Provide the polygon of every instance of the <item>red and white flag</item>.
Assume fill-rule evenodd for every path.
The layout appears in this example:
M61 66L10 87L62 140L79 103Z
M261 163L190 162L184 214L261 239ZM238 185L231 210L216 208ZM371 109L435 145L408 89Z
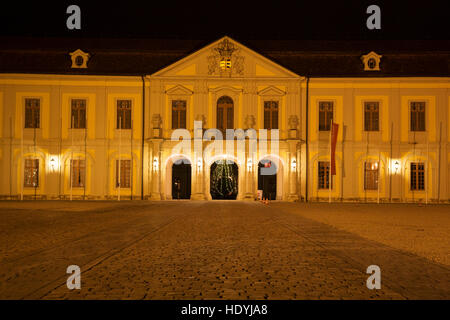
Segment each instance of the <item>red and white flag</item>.
M336 175L335 155L335 152L337 140L339 125L336 123L332 123L331 142L331 175Z

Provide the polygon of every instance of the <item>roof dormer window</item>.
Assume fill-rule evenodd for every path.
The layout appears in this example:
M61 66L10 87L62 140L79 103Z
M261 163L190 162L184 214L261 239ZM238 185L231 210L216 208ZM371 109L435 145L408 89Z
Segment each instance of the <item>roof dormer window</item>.
M363 60L364 67L364 71L379 71L380 69L380 62L382 55L379 55L372 51L366 55L363 55L361 58L362 62Z
M71 55L72 64L71 68L87 68L87 63L89 59L90 55L89 54L82 51L82 50L79 49L69 54Z

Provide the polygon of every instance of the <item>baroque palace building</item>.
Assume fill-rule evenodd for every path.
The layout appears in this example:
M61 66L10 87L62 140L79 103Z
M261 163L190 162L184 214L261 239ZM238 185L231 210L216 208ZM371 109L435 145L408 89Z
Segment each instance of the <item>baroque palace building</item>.
M164 200L180 198L201 200L222 199L255 199L260 189L270 199L309 201L449 202L450 196L450 51L447 43L423 42L323 42L252 42L253 50L227 36L207 45L189 40L112 40L108 42L85 40L75 43L71 39L4 42L0 51L0 198L5 199L144 199ZM257 153L249 153L249 139L245 140L245 151L226 150L226 141L198 139L210 128L225 129L255 129L258 137ZM214 143L223 143L223 151L204 158L192 149L173 150L179 142L171 141L173 130L185 128L190 132L188 140L205 151ZM336 149L336 174L330 181L330 128L332 122L339 125ZM272 143L271 132L279 128L278 151ZM262 175L261 170L277 167L276 175ZM268 129L267 139L258 129ZM202 126L202 130L194 128L194 121Z

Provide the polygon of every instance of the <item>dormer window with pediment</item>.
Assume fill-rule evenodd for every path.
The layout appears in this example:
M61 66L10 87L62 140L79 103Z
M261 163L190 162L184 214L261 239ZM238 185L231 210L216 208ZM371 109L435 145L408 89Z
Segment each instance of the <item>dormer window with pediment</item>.
M362 56L361 59L363 61L364 67L364 71L380 71L380 62L382 55L378 55L378 54L372 51L371 52L367 54Z
M90 55L88 53L84 52L80 49L77 49L77 50L71 53L70 54L72 62L71 68L87 68L87 63L89 59Z

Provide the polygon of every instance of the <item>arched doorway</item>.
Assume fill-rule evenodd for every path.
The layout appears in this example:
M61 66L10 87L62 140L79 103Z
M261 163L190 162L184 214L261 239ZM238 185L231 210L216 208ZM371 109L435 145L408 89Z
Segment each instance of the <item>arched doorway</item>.
M234 200L237 198L238 190L238 166L235 162L228 160L218 160L211 165L210 172L210 190L211 196L213 200L219 199L226 200Z
M277 194L277 168L275 163L267 159L262 159L258 164L258 190L263 190L263 198L266 198L270 200L276 200Z
M232 99L228 96L223 96L218 99L217 104L217 129L222 131L224 134L226 129L234 129L234 104Z
M191 193L191 164L186 161L178 160L173 164L172 169L172 199L190 199Z

